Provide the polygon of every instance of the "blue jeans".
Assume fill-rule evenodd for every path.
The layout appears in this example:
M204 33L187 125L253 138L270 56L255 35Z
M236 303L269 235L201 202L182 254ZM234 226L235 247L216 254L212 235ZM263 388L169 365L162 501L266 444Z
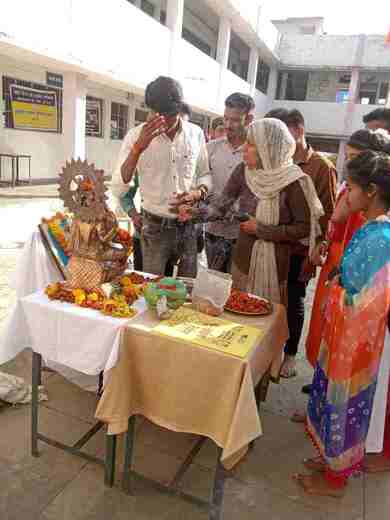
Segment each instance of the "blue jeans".
M182 276L195 278L197 273L197 237L195 225L191 223L181 224L174 219L167 219L158 217L145 212L143 215L143 223L141 235L141 239L143 260L143 270L151 274L161 275L165 273L167 266L170 262L174 264L179 261L179 275Z

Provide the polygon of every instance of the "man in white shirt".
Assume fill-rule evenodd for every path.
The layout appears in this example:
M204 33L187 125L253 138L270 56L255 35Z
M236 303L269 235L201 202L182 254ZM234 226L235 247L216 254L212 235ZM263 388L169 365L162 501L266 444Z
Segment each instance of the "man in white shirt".
M210 141L207 146L211 173L213 177L213 192L212 197L220 195L234 170L243 160L243 146L246 140L246 129L253 119L252 113L255 107L254 101L249 95L238 93L233 93L225 101L224 123L225 135L218 139ZM227 217L224 221L207 223L205 238L207 259L210 268L224 272L230 272L233 249L239 234L239 222L230 222ZM232 213L239 208L231 207Z
M136 169L138 173L143 212L141 239L144 271L154 274L163 274L169 261L179 262L179 274L183 276L195 277L197 268L197 254L196 231L193 223L183 225L177 220L176 207L182 198L196 202L206 196L211 185L211 180L205 139L202 129L180 118L183 96L180 84L171 78L161 76L147 86L145 93L145 103L155 115L148 122L130 130L124 140L111 186L113 194L118 200L126 191Z

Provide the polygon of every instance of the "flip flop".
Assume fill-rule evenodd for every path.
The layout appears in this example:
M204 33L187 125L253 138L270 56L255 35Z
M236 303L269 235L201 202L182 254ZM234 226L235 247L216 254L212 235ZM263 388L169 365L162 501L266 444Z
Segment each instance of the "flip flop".
M291 417L290 416L290 421L296 423L305 423L306 421L307 416L306 413L295 411Z
M295 358L292 356L286 356L284 360L283 361L280 372L280 377L287 379L292 378L297 376L297 372L295 364Z
M307 458L303 459L302 464L308 469L312 471L320 472L324 472L325 470L325 465L320 457L314 457L312 458Z
M283 372L283 366L280 372L280 377L286 379L292 378L297 376L297 372L296 368L292 368L285 372Z

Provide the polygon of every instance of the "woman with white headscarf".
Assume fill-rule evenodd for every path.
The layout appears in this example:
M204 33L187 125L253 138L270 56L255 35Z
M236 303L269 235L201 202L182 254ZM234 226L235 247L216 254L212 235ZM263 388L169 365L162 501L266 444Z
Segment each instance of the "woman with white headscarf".
M248 213L252 217L240 225L240 234L233 255L232 273L234 286L251 293L287 305L287 283L291 250L294 245L301 241L309 242L310 252L314 249L316 237L320 232L318 220L324 213L311 179L297 166L292 163L295 150L295 142L286 125L277 119L265 118L253 122L248 131L248 141L244 151L244 162L236 168L220 196L212 199L207 206L197 208L181 207L179 219L184 220L196 216L206 221L226 216L238 199L240 213Z

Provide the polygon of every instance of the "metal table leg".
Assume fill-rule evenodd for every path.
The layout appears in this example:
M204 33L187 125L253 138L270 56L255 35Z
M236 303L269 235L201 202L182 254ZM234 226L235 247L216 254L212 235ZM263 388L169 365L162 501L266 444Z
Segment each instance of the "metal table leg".
M73 455L77 455L85 460L104 466L105 472L105 485L111 487L114 485L115 471L117 435L106 435L106 451L104 460L85 453L80 449L105 425L101 422L98 422L80 439L72 445L67 445L58 441L41 434L38 430L38 391L41 384L41 380L42 358L40 354L33 352L32 361L32 390L31 413L31 454L36 457L39 456L38 447L38 440L47 444L55 447Z
M37 457L39 456L38 447L38 388L41 383L41 373L42 359L40 354L33 352L32 363L32 390L31 413L31 450L32 456Z
M216 470L215 475L214 484L211 497L210 509L209 520L220 520L222 515L222 508L224 492L224 485L226 477L226 471L221 464L220 459L222 453L222 449L219 449Z
M106 486L113 487L114 483L115 475L116 450L117 436L115 435L110 435L106 434L106 444L105 467L105 477L104 481Z
M131 493L130 480L132 461L134 445L135 427L136 420L136 416L134 415L129 418L128 423L128 430L126 434L125 441L125 453L123 473L122 487L123 491L129 494Z

